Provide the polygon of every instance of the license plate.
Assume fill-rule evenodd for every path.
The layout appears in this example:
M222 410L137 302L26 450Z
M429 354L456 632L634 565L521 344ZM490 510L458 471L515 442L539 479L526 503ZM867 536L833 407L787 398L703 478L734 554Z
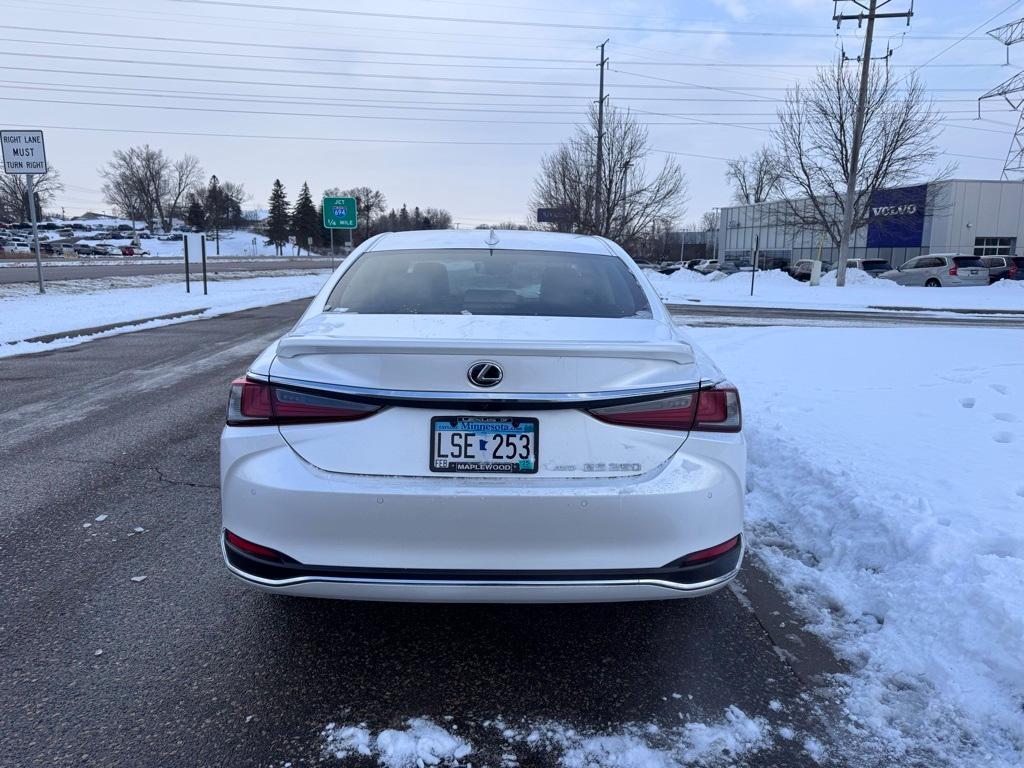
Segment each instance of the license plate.
M430 470L436 472L475 472L517 474L537 472L539 421L534 418L465 416L446 417L431 418Z

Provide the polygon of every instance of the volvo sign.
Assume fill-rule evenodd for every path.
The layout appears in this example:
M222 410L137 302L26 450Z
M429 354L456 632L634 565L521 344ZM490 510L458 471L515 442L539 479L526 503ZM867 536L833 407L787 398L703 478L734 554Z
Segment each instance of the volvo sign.
M927 193L927 184L909 187L877 190L871 195L868 211L869 216L866 246L869 248L912 248L921 247L923 240Z

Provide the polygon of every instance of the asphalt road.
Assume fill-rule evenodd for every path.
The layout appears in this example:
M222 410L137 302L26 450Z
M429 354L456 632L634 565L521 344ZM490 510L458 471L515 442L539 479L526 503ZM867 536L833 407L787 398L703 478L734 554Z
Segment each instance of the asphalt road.
M158 263L100 264L79 265L56 262L42 264L44 280L67 280L122 276L177 274L185 272L183 263L162 260ZM331 267L331 260L323 258L300 258L245 260L226 258L208 258L208 272L212 274L218 272L265 270L315 269ZM0 284L34 282L38 279L35 267L12 267L0 267ZM202 275L201 264L192 263L190 271L193 275Z
M804 737L822 734L834 713L819 673L837 668L826 652L803 632L760 572L749 563L739 588L698 600L630 605L539 607L388 605L285 599L250 591L228 574L220 561L217 444L228 382L300 313L302 301L108 338L53 352L4 359L0 368L0 675L0 766L160 766L267 766L336 764L321 755L321 730L330 722L399 728L410 717L425 715L473 742L473 765L500 766L508 747L491 723L498 717L513 725L555 720L586 732L615 733L631 722L679 729L686 721L719 722L730 704L772 726L772 745L729 765L816 766L802 747ZM520 766L555 764L558 754L516 749ZM777 735L783 725L796 730L792 740Z

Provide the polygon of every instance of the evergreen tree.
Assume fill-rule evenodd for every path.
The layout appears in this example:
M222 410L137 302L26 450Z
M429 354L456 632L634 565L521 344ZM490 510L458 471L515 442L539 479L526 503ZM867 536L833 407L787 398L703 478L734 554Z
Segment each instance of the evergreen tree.
M398 215L398 220L397 224L399 231L407 231L413 228L413 225L410 219L410 215L406 205L404 202Z
M195 194L190 195L190 202L186 214L186 222L188 226L196 230L204 230L206 222L206 215L201 202Z
M292 213L292 233L296 236L299 248L305 247L309 250L309 238L313 238L313 245L318 245L321 227L321 223L307 183L303 183Z
M269 212L266 231L268 240L274 244L278 255L282 255L284 245L288 239L290 224L289 207L284 187L278 178L273 185L269 203Z

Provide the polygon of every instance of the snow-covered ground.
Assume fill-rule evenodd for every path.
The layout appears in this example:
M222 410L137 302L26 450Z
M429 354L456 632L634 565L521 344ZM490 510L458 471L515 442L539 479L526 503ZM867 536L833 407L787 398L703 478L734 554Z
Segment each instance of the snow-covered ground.
M92 339L124 332L123 328L96 334L41 343L22 341L26 339L118 323L130 323L146 318L201 309L203 313L178 319L154 320L131 329L155 327L313 296L322 286L330 272L325 271L316 274L282 275L233 279L230 273L209 284L209 295L203 296L201 281L192 282L192 293L186 293L183 281L178 276L145 276L50 284L49 293L42 295L28 292L25 285L5 286L0 295L0 357L40 351L82 343ZM132 286L110 288L111 284Z
M916 307L932 309L998 309L1024 311L1024 281L1000 281L990 286L939 289L901 286L889 280L874 278L860 270L848 270L846 287L836 288L834 271L824 275L819 287L795 280L780 270L758 272L755 277L754 296L750 295L751 276L749 272L726 276L722 273L703 274L683 269L668 276L648 270L646 274L653 286L665 301L675 303L697 301L711 305L784 307L856 310L874 307Z
M513 768L523 762L530 764L540 755L567 768L675 768L679 766L726 766L735 764L736 759L755 754L773 742L772 730L763 719L749 717L736 707L729 707L720 721L710 723L692 722L670 728L648 725L631 724L616 730L579 731L567 725L549 721L511 726L498 717L480 722L440 725L426 718L412 718L400 729L385 729L375 733L364 722L357 725L329 724L322 733L324 757L336 759L374 757L384 768L420 768L437 765L448 766L489 764L485 755L478 755L468 731L498 739L503 749L497 765ZM780 738L793 738L793 734L782 728ZM807 747L814 749L812 740Z
M1024 762L1024 334L1017 330L942 328L778 328L696 328L689 332L740 387L749 446L748 528L753 552L782 584L813 630L828 639L853 671L841 679L854 730L841 739L862 751L888 755L887 764L1021 766Z

